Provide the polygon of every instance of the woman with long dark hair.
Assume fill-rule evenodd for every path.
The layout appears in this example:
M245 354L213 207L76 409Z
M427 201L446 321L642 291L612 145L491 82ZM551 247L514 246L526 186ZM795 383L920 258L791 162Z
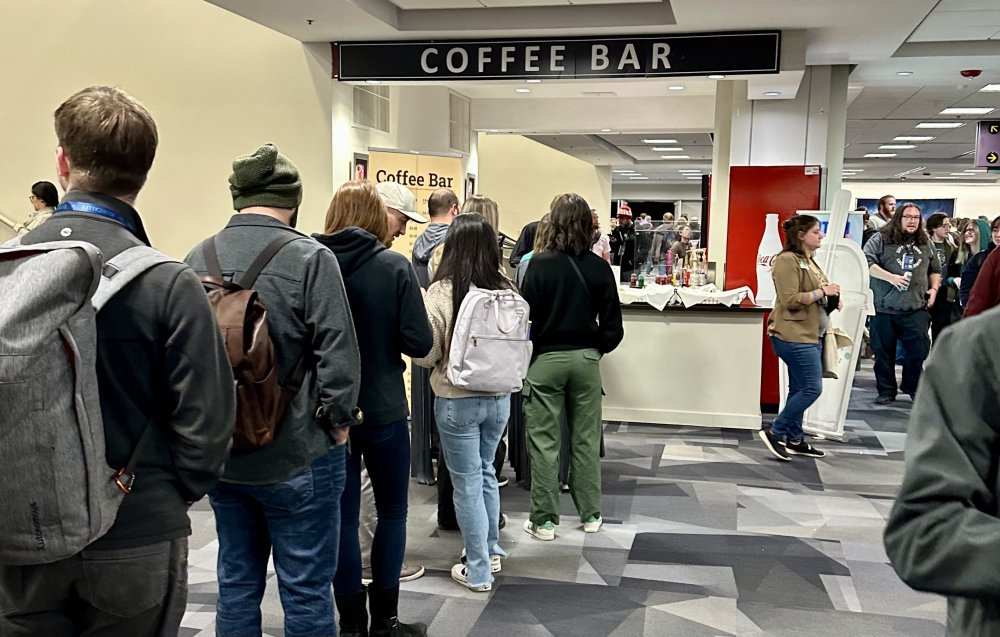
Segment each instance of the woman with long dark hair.
M577 194L564 194L553 200L543 244L533 257L526 273L522 292L531 307L533 358L522 392L531 469L531 511L524 530L538 540L553 540L559 520L559 471L560 424L564 411L567 416L570 436L570 490L585 532L598 532L602 525L600 451L601 429L601 394L600 357L616 348L624 336L617 286L610 265L591 251L593 240L593 219L589 204Z
M501 253L496 240L496 231L486 217L475 212L457 215L449 229L440 264L427 291L425 302L433 336L433 345L426 357L413 359L414 364L431 368L431 385L436 396L434 410L441 445L454 488L454 504L465 547L465 558L450 570L455 581L476 592L486 592L492 589L493 575L501 570L500 559L506 555L499 545L500 502L498 482L493 462L509 416L509 395L472 391L454 386L447 378L450 345L458 312L471 286L489 290L512 289L513 285L500 271Z
M826 455L804 440L802 425L804 412L818 399L822 391L822 340L828 326L828 300L836 299L835 307L839 307L840 285L830 283L812 257L824 238L817 218L807 215L799 215L784 222L786 239L783 251L775 258L772 271L776 294L775 303L768 322L768 333L775 353L788 367L789 389L784 408L769 427L762 428L758 434L770 452L780 460L788 461L792 455L820 458Z
M336 192L326 215L325 234L314 236L337 256L352 313L361 357L361 387L358 404L364 415L364 423L351 428L347 475L341 501L341 528L338 566L334 581L336 604L340 614L340 635L347 637L372 636L395 637L425 635L423 624L406 625L398 622L399 577L405 549L408 500L410 445L403 356L424 356L433 344L416 273L405 256L386 248L392 239L386 209L378 192L369 182L347 182ZM374 493L377 519L371 554L372 581L367 590L363 587L359 527L362 460L368 472ZM371 629L367 626L366 600L371 611Z

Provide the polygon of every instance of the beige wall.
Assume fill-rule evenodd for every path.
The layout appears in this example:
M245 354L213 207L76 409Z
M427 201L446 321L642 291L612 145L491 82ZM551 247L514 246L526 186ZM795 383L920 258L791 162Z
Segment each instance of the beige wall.
M331 153L333 95L329 45L305 45L200 0L36 0L4 3L0 23L0 52L7 61L0 66L0 85L7 87L0 129L0 214L17 219L27 216L30 184L41 179L55 181L52 112L68 95L90 84L112 84L123 88L144 103L157 121L161 138L159 151L147 184L137 203L155 246L181 258L199 240L220 228L233 212L227 182L233 157L272 141L299 166L305 185L300 227L308 231L319 230L334 186Z
M923 184L896 182L877 183L859 182L845 182L843 188L850 191L855 198L877 199L886 194L890 194L896 197L899 204L911 199L956 199L955 217L963 218L977 218L982 214L991 219L1000 215L1000 185L948 184Z
M500 229L508 235L516 238L524 225L539 218L546 212L551 201L558 194L574 192L585 198L592 207L601 211L609 209L611 198L611 173L609 167L600 168L521 136L480 134L478 144L479 180L476 187L480 193L497 201L500 208Z

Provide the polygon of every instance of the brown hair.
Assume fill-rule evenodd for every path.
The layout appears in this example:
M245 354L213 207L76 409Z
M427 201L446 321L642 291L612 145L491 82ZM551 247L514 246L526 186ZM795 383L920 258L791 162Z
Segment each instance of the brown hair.
M593 244L593 222L589 204L579 195L570 193L558 196L553 202L549 218L549 226L545 233L544 250L557 250L574 256L586 253L590 250Z
M897 207L895 214L880 231L883 235L883 242L887 245L899 245L906 244L911 242L915 245L927 245L930 241L929 237L925 229L924 221L921 214L916 232L910 237L903 231L902 224L904 213L909 209L914 209L919 213L921 212L919 206L911 202L906 202Z
M897 198L892 195L884 195L878 200L877 205L876 212L881 212L884 206L886 201L891 198L892 200Z
M809 215L797 215L790 218L783 223L783 228L785 232L785 242L783 248L783 252L792 252L801 256L805 256L802 239L803 234L810 231L813 227L818 225L819 221L816 217Z
M131 196L137 194L143 186L154 159L158 141L157 125L147 110L136 100L120 89L106 86L93 86L77 92L55 110L55 129L59 145L71 163L71 179L73 186L83 190L115 196Z
M387 215L387 211L376 188L369 181L352 181L344 184L337 190L327 211L324 230L324 234L332 234L349 227L358 227L372 234L382 243L388 245L390 237Z
M461 214L472 213L478 213L482 215L493 229L495 233L499 233L499 209L497 203L493 200L487 197L480 195L473 195L465 200L460 211Z

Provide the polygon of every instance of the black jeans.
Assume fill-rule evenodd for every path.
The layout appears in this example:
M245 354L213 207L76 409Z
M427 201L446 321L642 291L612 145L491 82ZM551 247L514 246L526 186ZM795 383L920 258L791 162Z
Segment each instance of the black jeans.
M0 566L0 634L4 637L75 637L83 633L91 637L176 637L187 601L187 566L188 542L187 537L140 547L110 550L86 550L74 556L51 564L24 566Z
M939 300L930 311L932 343L936 343L941 332L952 324L961 319L961 308L955 303Z
M898 387L904 393L912 395L916 393L924 362L929 352L930 344L929 340L930 316L927 310L920 310L907 314L887 314L877 313L871 320L870 332L875 359L874 369L879 396L895 397L897 393L897 384L895 373L895 366L897 342L902 342L905 355L903 363L902 382Z

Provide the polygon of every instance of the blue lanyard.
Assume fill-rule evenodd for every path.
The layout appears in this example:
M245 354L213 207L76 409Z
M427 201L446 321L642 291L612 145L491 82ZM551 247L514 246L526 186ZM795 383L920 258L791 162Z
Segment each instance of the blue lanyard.
M73 201L68 201L59 204L55 209L55 213L70 211L84 212L97 215L111 220L124 227L134 234L136 234L136 229L127 219L118 213L105 207L85 202Z

